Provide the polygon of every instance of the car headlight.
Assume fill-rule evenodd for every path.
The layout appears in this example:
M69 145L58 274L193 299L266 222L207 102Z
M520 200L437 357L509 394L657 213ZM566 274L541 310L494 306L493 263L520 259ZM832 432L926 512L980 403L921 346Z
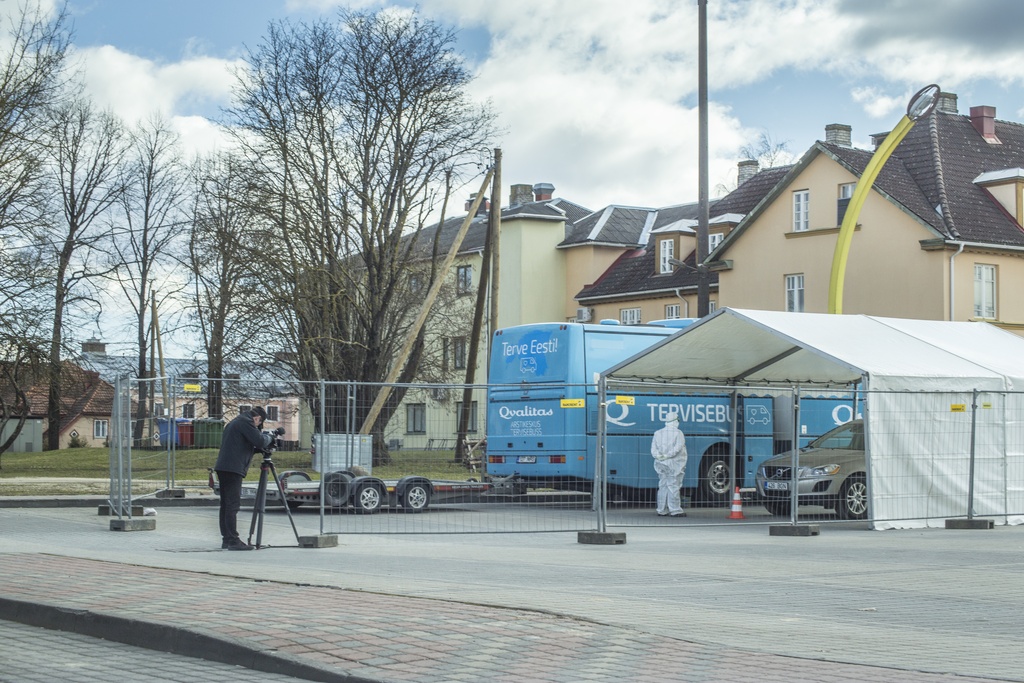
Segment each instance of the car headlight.
M799 471L799 478L811 478L836 475L840 470L840 466L837 464L827 464L827 465L815 467L801 467Z

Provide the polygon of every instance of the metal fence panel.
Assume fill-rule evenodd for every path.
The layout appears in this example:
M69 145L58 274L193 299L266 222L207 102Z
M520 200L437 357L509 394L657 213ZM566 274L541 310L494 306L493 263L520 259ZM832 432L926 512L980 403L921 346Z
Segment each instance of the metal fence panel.
M946 518L985 516L999 523L1024 523L1024 394L1017 392L891 392L825 391L797 387L749 388L615 382L594 386L381 385L346 382L281 383L183 377L117 381L110 432L111 504L115 514L130 515L130 501L179 487L205 485L215 462L225 422L256 405L268 411L266 430L285 429L271 456L290 504L303 515L318 515L321 533L454 533L575 531L634 526L756 523L783 524L853 521L881 528L942 524ZM669 414L678 414L689 452L681 486L686 518L667 518L654 514L658 479L651 454L651 440ZM359 433L382 390L389 394L372 431ZM258 453L249 472L245 493L253 494L259 473ZM277 485L270 484L270 510L280 506Z
M947 519L989 517L996 523L1024 523L1024 394L1009 392L899 392L825 391L794 387L765 388L614 382L605 385L608 421L601 438L605 446L608 495L605 520L609 526L680 524L678 519L662 519L653 514L656 481L650 451L652 437L666 412L677 412L689 451L682 491L687 504L686 524L861 522L877 528L944 525ZM635 473L623 479L620 472L631 467Z
M527 488L516 475L517 470L550 461L552 449L565 462L564 432L545 446L532 427L520 425L503 433L514 442L539 444L543 454L531 449L528 455L510 455L517 463L494 454L514 443L489 451L486 443L489 402L488 386L448 385L323 383L318 408L328 432L317 435L317 441L332 448L331 454L316 458L316 477L322 481L324 509L322 524L323 533L461 533L570 531L594 529L594 513L587 495L535 481ZM358 432L380 391L390 394L373 434L361 436ZM484 454L492 453L493 464Z

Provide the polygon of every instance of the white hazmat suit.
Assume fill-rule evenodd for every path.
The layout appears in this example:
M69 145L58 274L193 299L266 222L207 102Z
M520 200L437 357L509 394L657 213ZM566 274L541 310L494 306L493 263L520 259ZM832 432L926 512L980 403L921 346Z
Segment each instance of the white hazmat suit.
M651 453L654 459L654 468L660 480L657 495L657 515L685 516L680 501L680 489L685 471L687 452L683 433L678 428L679 420L677 414L672 414L665 422L665 426L655 432L652 440Z

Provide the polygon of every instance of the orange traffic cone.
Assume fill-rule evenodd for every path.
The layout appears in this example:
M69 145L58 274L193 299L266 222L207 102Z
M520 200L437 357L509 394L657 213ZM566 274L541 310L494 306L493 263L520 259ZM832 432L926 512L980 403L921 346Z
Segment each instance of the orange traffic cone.
M735 487L735 488L731 506L731 510L728 519L737 519L741 520L745 518L742 511L742 501L739 486Z

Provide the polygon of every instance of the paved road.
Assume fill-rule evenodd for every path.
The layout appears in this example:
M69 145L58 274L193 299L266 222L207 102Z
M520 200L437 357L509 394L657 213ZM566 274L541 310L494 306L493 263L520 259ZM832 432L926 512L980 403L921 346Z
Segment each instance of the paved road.
M337 548L299 549L284 515L268 513L264 539L275 546L250 553L219 551L215 508L159 508L155 531L112 532L108 520L89 508L0 509L0 618L84 632L175 653L183 667L196 662L181 653L201 655L220 663L326 681L768 681L829 680L887 681L1024 680L1024 656L1018 640L1024 629L1024 527L1001 527L985 531L928 530L876 532L854 527L823 527L822 536L807 538L770 537L765 526L694 528L688 526L630 529L626 546L579 545L569 533L342 536ZM22 637L24 660L47 663L48 641ZM230 680L212 669L197 674L182 667L178 681ZM37 680L12 674L0 666L0 680Z

